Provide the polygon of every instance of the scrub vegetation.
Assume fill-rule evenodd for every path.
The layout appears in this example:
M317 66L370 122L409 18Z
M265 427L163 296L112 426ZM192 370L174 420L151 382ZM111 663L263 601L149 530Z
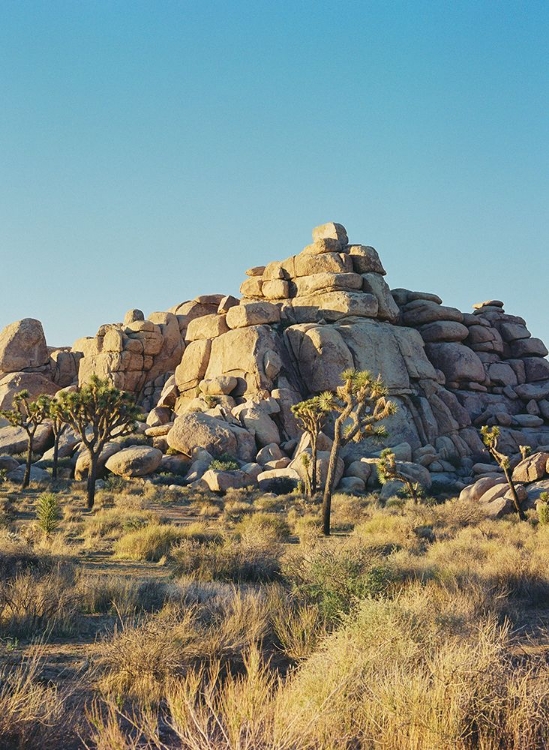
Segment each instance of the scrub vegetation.
M98 491L91 511L83 485L60 481L48 496L32 483L25 492L5 481L0 487L0 748L96 748L100 750L146 748L258 750L263 748L329 750L345 748L451 750L541 749L549 746L549 524L530 510L525 524L514 514L498 521L484 519L476 503L395 497L381 504L378 495L333 494L330 537L322 534L322 500L295 493L275 496L248 490L228 492L225 496L159 486L137 478Z

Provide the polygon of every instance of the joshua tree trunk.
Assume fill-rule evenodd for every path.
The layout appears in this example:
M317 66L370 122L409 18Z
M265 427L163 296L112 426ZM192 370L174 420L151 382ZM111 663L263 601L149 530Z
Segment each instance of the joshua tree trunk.
M33 440L33 436L29 431L28 436L28 445L25 470L22 485L22 490L28 487L30 482L30 478L32 458Z
M335 420L334 439L331 450L325 487L324 490L322 512L323 534L326 536L330 535L331 502L336 473L337 462L339 455L340 448L341 426L345 418L343 414Z
M94 507L95 491L95 482L96 482L99 453L94 451L90 450L90 466L88 471L87 484L87 506L90 510Z
M60 434L56 432L54 440L53 464L52 467L52 480L56 482L58 475L58 464L59 442Z
M504 475L509 486L513 500L515 508L520 520L525 521L528 519L521 506L521 503L518 497L515 486L508 468L505 466L503 466Z
M311 436L311 450L312 454L311 477L310 481L311 489L311 497L315 497L317 490L317 457L318 453L317 442L317 434L312 433Z

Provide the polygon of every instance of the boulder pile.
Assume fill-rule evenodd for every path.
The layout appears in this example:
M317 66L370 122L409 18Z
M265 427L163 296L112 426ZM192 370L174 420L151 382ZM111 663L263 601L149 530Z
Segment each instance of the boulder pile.
M311 395L336 388L345 369L369 370L381 376L400 409L386 421L390 441L403 470L433 492L456 492L477 479L490 480L494 468L478 435L481 425L499 425L501 449L515 455L522 444L536 449L549 443L549 364L544 343L532 337L522 318L505 313L502 301L494 299L475 305L471 314L443 304L437 294L388 287L382 262L374 247L350 243L344 226L330 222L313 229L312 243L293 256L247 270L240 299L220 294L204 295L145 317L140 310L130 310L122 323L102 325L94 338L79 339L70 350L48 350L38 321L19 321L0 333L0 404L33 379L32 395L88 381L92 373L111 380L116 386L135 393L148 417L142 431L155 451L178 453L189 482L202 482L217 491L254 482L266 487L274 480L299 480L303 465L300 457L308 448L290 407ZM346 447L342 455L340 487L358 492L376 485L375 461L381 447L366 440ZM221 476L208 468L213 458L230 454L240 465ZM330 444L329 425L319 455L319 469L324 472ZM134 464L162 470L164 460L156 454ZM124 471L133 472L131 460L123 460ZM109 458L106 467L119 467L119 461Z

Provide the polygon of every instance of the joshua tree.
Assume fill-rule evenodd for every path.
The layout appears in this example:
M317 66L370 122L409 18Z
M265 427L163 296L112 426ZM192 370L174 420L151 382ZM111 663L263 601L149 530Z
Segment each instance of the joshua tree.
M64 420L62 407L60 403L56 398L52 398L48 396L43 397L47 404L48 413L48 417L53 429L54 438L52 472L52 480L56 482L58 475L58 465L59 443L60 438L63 433L68 427L68 423Z
M338 387L335 394L330 394L330 408L338 413L334 428L334 440L331 449L326 484L324 490L322 514L323 518L323 534L330 535L331 501L336 473L337 461L341 448L352 441L359 442L367 436L382 439L387 436L387 431L379 422L395 412L398 406L387 398L387 389L379 375L376 379L369 371L346 370L342 374L343 385Z
M332 411L331 402L332 395L329 393L313 397L292 406L291 409L294 415L305 431L310 436L311 444L311 458L307 454L303 454L303 462L305 470L306 480L306 494L310 497L316 494L317 488L317 469L318 437L327 416Z
M397 466L395 453L390 448L386 448L381 452L379 461L377 467L378 477L382 483L393 480L398 480L404 484L406 493L411 496L416 504L419 502L420 490L419 482L415 482L399 470Z
M30 394L28 390L22 390L14 396L13 403L15 407L11 410L0 411L0 415L8 420L11 425L23 428L27 434L28 438L28 444L25 471L22 484L22 489L28 488L30 477L32 458L34 438L39 425L48 417L48 402L46 396L40 396L34 401L30 401Z
M96 376L92 376L89 383L81 387L79 391L70 393L62 392L57 397L59 418L71 426L80 437L89 454L90 462L87 481L87 505L90 510L94 504L98 459L106 443L115 436L123 436L133 432L139 411L131 395L114 387L106 380L102 380Z
M496 426L492 427L486 425L481 428L481 433L483 441L491 455L502 469L510 489L515 509L520 519L524 521L528 519L523 510L514 485L510 469L510 458L498 450L497 446L500 433L500 428ZM524 458L528 453L527 446L521 446L521 454Z

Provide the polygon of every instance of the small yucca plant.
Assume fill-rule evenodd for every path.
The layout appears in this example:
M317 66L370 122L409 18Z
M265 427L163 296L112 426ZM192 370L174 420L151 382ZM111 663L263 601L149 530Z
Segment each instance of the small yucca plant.
M38 526L48 535L54 532L59 525L61 518L61 513L60 504L57 495L50 492L40 494L38 498L36 511Z

